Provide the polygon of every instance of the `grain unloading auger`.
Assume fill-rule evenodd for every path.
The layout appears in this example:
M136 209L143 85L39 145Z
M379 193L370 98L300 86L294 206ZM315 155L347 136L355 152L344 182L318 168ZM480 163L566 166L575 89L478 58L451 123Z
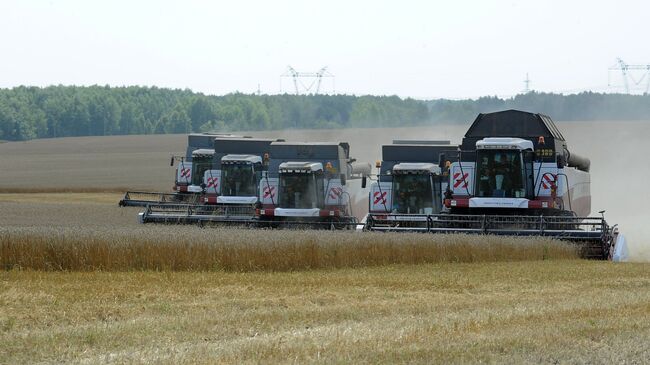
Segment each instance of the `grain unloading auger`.
M583 257L605 259L622 254L625 250L625 240L616 225L610 226L603 217L590 217L591 204L590 189L589 160L570 153L564 138L551 119L545 115L509 110L495 113L480 114L466 133L461 145L454 151L435 151L438 155L428 154L429 164L417 159L418 163L400 171L400 165L408 165L413 159L408 153L401 157L402 162L385 171L390 179L380 177L371 190L370 212L366 221L366 229L378 231L417 231L435 233L465 233L519 236L546 236L569 241L578 245Z

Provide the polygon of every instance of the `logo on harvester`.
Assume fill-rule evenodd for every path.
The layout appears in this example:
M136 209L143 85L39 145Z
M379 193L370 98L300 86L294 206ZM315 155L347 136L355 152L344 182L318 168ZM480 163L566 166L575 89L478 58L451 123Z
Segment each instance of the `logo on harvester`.
M374 201L373 199L373 204L376 205L380 203L384 205L386 204L386 200L387 192L381 192L377 191L373 193L373 195Z
M186 178L190 178L191 174L191 169L189 168L181 168L181 177Z
M455 173L454 173L453 177L455 181L453 186L455 187L453 188L457 188L463 184L462 188L467 188L468 184L466 180L468 178L469 174L470 173L464 173L461 178L461 173L457 172Z
M275 196L275 187L273 186L265 186L263 192L263 196L266 200L266 198L271 198L272 200Z
M551 176L547 174L544 174L542 180L542 187L547 190L550 189L551 185L555 182L553 178L551 178Z
M330 189L329 197L332 199L340 199L343 193L343 189L340 187L334 187Z
M212 188L216 189L218 186L218 178L216 177L208 177L207 180L207 188Z

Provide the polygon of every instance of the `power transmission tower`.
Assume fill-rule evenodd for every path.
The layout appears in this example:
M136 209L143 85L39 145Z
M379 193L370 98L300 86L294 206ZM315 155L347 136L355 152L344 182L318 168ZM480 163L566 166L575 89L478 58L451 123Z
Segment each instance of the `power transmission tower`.
M529 75L530 74L526 73L526 78L524 81L524 88L523 93L526 94L530 92L530 88L531 80L529 79Z
M617 64L609 68L609 72L614 71L620 71L622 75L623 85L626 93L630 94L631 89L629 84L632 84L633 89L640 89L641 84L645 81L645 88L644 92L647 93L650 91L650 64L642 65L633 65L625 63L621 58L617 58ZM608 86L612 86L610 81L608 79ZM643 73L639 73L638 71L643 71ZM608 78L612 75L608 74Z
M334 78L335 76L328 71L326 66L315 72L299 72L289 65L286 71L280 75L281 80L280 91L282 93L282 80L286 78L292 78L293 83L296 94L301 94L301 92L307 94L313 93L314 94L319 94L323 78L332 78L332 93L334 93Z

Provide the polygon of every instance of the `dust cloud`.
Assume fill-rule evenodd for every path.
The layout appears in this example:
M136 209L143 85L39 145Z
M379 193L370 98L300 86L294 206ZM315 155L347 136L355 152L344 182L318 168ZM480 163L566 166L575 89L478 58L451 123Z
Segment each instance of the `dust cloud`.
M650 262L650 213L646 210L650 205L650 192L648 188L648 179L650 179L650 165L645 148L649 145L650 131L650 122L639 122L616 121L612 122L575 122L557 123L567 140L570 150L591 159L591 176L592 216L602 210L606 210L605 216L610 224L619 224L620 231L628 238L631 260Z
M647 222L650 215L645 209L650 206L650 193L647 182L650 177L650 170L644 147L650 145L650 122L610 121L612 122L557 122L559 128L567 140L570 151L589 158L591 162L592 215L597 215L598 211L605 210L605 216L610 224L618 224L621 232L625 235L629 243L630 257L633 261L650 262L650 226ZM298 130L246 133L258 136L266 136L274 138L284 138L291 141L345 141L351 144L351 156L359 161L372 163L381 158L381 145L390 143L395 139L409 139L450 140L454 145L460 142L469 124L463 125L444 125L420 127L305 131ZM367 212L367 190L363 191L358 183L353 183L352 190L355 194L355 216Z

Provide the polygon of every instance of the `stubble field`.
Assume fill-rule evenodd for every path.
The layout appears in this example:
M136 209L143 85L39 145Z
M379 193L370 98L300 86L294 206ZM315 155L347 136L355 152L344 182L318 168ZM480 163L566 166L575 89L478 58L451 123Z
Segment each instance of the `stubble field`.
M89 363L212 362L515 362L642 363L650 357L650 266L644 263L622 264L578 261L570 246L550 241L491 240L457 237L433 239L418 235L359 235L336 232L260 232L172 227L138 226L136 208L117 208L118 192L126 188L169 191L173 180L168 155L184 151L185 136L174 135L60 139L0 144L0 314L0 363L69 362ZM607 208L609 221L619 223L633 241L632 254L637 261L648 260L646 214L641 208L650 202L644 183L649 174L642 152L650 127L643 123L560 123L572 151L592 158L593 211ZM294 140L345 140L351 142L353 156L371 162L379 158L381 144L396 138L460 139L467 126L457 127L275 132L266 135Z

